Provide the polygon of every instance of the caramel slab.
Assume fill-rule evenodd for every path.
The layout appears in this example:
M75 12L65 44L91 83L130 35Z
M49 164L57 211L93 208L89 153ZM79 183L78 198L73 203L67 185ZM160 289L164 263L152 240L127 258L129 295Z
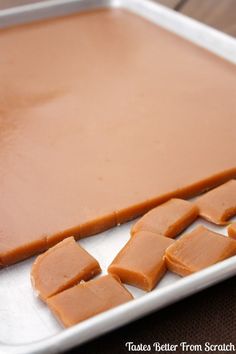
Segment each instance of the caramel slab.
M236 223L233 223L229 225L227 230L228 232L228 236L232 238L235 238L236 240Z
M164 274L166 269L164 258L165 251L174 241L166 237L146 231L140 231L135 234L122 249L115 258L108 269L109 273L116 275L120 278L122 282L135 286L144 290L149 291L153 289Z
M189 202L184 200L178 199L172 199L167 202L153 209L147 213L140 219L134 225L131 230L131 234L133 235L137 232L142 231L148 231L161 234L167 237L171 237L172 238L176 236L188 226L197 218L198 214L198 208Z
M216 224L223 225L228 224L227 220L231 218L232 216L236 215L236 180L232 180L206 193L201 196L196 200L196 204L199 209L200 216L207 220Z
M235 111L236 69L234 65L164 30L142 18L121 10L115 9L88 12L0 30L0 233L0 264L5 266L42 251L68 236L85 237L139 216L156 206L173 197L186 198L216 184L236 176L235 160L236 142L234 132L236 128Z
M97 260L93 257L77 243L75 241L73 237L69 237L55 246L51 248L43 254L37 257L32 267L31 276L32 284L38 295L44 300L51 296L56 294L74 285L82 280L88 280L102 271Z
M100 313L110 309L133 299L133 297L120 282L118 278L110 275L108 275L82 283L60 293L48 299L47 303L49 307L64 327L68 327L76 324Z
M166 250L165 256L167 267L171 271L183 276L185 276L203 269L236 254L236 241L224 236L209 230L203 226L199 226L191 232L182 236L172 245Z

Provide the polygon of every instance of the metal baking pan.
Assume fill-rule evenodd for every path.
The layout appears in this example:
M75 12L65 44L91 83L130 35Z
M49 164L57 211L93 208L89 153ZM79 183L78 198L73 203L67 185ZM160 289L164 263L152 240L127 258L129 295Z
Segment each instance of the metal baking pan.
M71 328L64 330L56 321L48 309L32 292L29 275L31 266L34 259L30 259L2 270L0 276L0 354L17 354L58 353L89 340L175 302L214 284L236 274L236 256L185 278L181 278L168 272L153 292L147 294L142 291L129 286L126 287L135 295L135 300L87 320ZM93 9L115 7L130 11L151 21L199 45L236 64L236 40L226 35L155 3L147 0L51 0L43 2L0 11L0 27L3 28L22 23ZM128 241L131 222L90 238L79 241L89 252L97 258L101 265L103 270L105 270L117 252ZM226 230L201 221L214 230L226 234ZM200 221L196 221L190 228L195 227Z

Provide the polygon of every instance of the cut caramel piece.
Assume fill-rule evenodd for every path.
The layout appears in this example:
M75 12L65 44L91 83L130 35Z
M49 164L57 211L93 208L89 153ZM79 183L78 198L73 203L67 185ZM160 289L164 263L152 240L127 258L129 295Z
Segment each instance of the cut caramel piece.
M68 327L87 319L93 316L131 300L133 297L128 291L120 282L118 278L111 275L108 275L92 280L86 283L82 283L60 293L48 299L47 303L49 307L62 324L66 327Z
M198 271L236 254L236 241L224 236L209 230L203 226L199 226L191 232L184 235L166 250L165 256L167 267L170 271L174 272L182 276L185 276Z
M140 231L148 231L156 233L161 234L167 237L174 237L176 236L196 219L198 215L198 208L189 202L184 200L178 199L172 199L167 202L153 209L146 214L132 227L131 232L132 235Z
M134 235L117 255L111 264L108 269L109 273L115 274L120 278L122 282L129 284L148 291L152 290L160 279L165 274L166 268L164 258L165 251L174 241L164 236L145 231L141 231Z
M39 295L41 299L45 300L49 297L58 293L74 285L80 281L89 279L101 272L101 269L96 259L92 257L89 253L76 243L73 237L69 237L55 246L51 248L43 254L37 257L32 267L31 278L33 286Z
M207 220L216 224L223 225L228 224L227 220L236 214L236 180L232 180L206 193L201 196L196 200L196 204L198 207L200 216Z
M230 224L228 228L228 233L229 237L234 238L236 239L236 223L232 223L234 224Z

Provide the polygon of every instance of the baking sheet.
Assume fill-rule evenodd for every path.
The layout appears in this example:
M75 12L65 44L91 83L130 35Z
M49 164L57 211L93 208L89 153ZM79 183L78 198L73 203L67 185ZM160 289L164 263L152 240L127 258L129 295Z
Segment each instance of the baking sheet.
M136 300L88 320L70 329L63 330L43 303L35 297L32 291L29 276L31 266L34 258L2 270L0 280L0 353L57 353L65 349L84 342L110 330L175 301L236 273L236 257L232 258L203 271L183 279L173 274L168 273L153 292L146 294L140 290L127 286L136 298ZM27 5L20 8L0 11L0 26L2 27L46 17L55 16L82 10L108 6L123 7L142 16L207 48L231 61L236 63L236 44L234 39L218 32L161 6L145 0L103 1L82 0L66 1L52 0L41 4ZM129 239L130 223L79 242L98 259L104 271L117 253ZM216 228L204 222L210 228L226 234L226 230L222 228ZM190 227L195 227L199 220Z

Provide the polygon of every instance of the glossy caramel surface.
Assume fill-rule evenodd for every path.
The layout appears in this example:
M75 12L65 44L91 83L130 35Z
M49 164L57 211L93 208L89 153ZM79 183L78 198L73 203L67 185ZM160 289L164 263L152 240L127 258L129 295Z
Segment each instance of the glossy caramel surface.
M197 218L198 214L198 208L190 202L183 200L174 198L151 210L138 220L133 226L131 230L131 234L133 235L138 232L143 231L148 231L160 234L172 238L176 236L188 226Z
M166 271L166 267L164 257L165 251L174 241L171 239L158 234L146 231L140 231L135 234L119 252L111 264L108 269L109 273L113 274L118 276L122 282L138 287L144 290L149 291L153 289Z
M100 266L96 259L77 243L75 241L73 237L68 237L68 238L60 242L56 245L37 257L33 264L31 272L31 279L33 287L37 295L39 295L42 300L46 300L47 298L75 285L81 281L89 280L101 272Z
M48 299L47 304L57 318L64 327L68 327L76 324L100 313L129 301L133 299L133 297L126 288L122 285L117 277L110 275L106 275L95 279L82 283L64 291Z
M199 208L199 212L200 216L207 220L216 224L223 225L228 224L228 220L236 214L236 180L232 180L218 187L213 189L196 199L195 205Z
M228 226L228 231L227 229L228 233L228 236L232 238L236 239L236 223L233 223Z
M235 66L136 16L120 10L103 10L11 28L0 31L0 244L0 264L4 266L13 263L45 249L68 236L82 237L96 233L142 214L151 208L173 196L184 197L195 194L207 186L213 185L236 175L236 141L234 132L236 128L236 70Z
M200 225L189 233L187 233L180 237L175 243L168 247L165 253L165 257L167 268L171 271L183 276L185 276L201 270L223 260L232 256L236 255L236 240L234 240L212 231L201 225Z

